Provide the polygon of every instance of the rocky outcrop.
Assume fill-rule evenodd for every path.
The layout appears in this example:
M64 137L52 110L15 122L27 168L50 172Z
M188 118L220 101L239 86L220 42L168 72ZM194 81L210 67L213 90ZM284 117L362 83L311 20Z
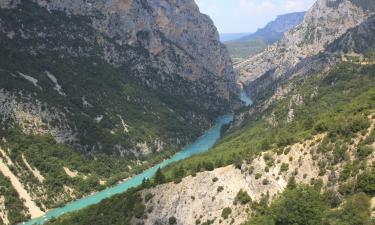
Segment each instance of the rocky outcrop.
M324 0L318 0L310 10L306 14L303 23L285 34L285 37L261 53L243 62L236 67L240 74L238 81L249 86L249 92L253 92L251 97L255 97L257 93L263 92L268 89L274 90L277 85L275 81L292 76L298 73L306 73L310 70L319 70L324 69L325 65L329 64L337 59L320 55L327 52L327 47L354 28L359 26L370 18L372 13L353 3L349 0L340 0L336 1Z
M149 200L145 201L147 216L141 221L135 218L134 225L138 222L144 222L145 225L160 224L168 224L169 217L175 217L178 224L191 225L195 225L197 220L201 223L212 220L212 224L232 224L236 225L243 224L248 218L252 211L250 204L243 205L239 204L234 204L235 197L240 190L246 191L254 202L258 202L263 196L268 195L270 200L279 194L286 188L289 178L294 176L298 183L309 184L313 178L321 178L326 185L331 172L329 170L324 176L319 176L319 167L316 161L325 157L317 153L317 149L325 135L321 134L309 140L285 147L284 154L277 154L271 151L265 152L253 160L249 163L244 163L241 169L237 169L233 166L224 167L208 172L199 173L194 177L191 176L184 178L179 184L171 183L161 185L141 191L145 200L145 195L154 196ZM232 212L227 219L222 218L222 210L227 207L231 208ZM337 177L341 170L342 166L341 164L331 170ZM269 162L273 162L271 167ZM268 166L268 170L264 169Z
M322 152L327 133L321 133L303 141L277 149L260 153L256 158L245 160L240 169L230 166L219 168L212 171L204 172L184 178L180 183L169 183L142 190L142 195L144 200L146 216L141 219L134 219L134 223L142 222L146 225L159 224L167 224L170 217L176 218L177 224L192 225L209 221L213 224L243 224L251 215L253 211L249 204L235 204L236 195L241 190L247 192L253 203L257 202L267 195L270 203L273 198L278 196L287 186L289 179L293 176L298 184L310 184L315 180L321 180L323 190L336 190L340 185L337 181L347 161L340 161L322 169L322 162L329 162L333 159L333 155ZM373 133L375 126L375 117L369 114L368 118L371 124L365 133L359 132L353 139L348 148L351 160L355 159L354 155L361 141L365 140ZM223 210L227 207L232 210L227 219L222 217ZM374 161L374 154L370 154L365 160L370 164ZM296 105L300 101L298 96L292 98Z
M235 90L234 82L235 76L227 50L220 42L218 33L215 26L208 16L200 13L198 8L193 0L185 1L167 1L146 0L139 1L127 0L105 1L63 0L57 1L35 0L38 4L50 10L57 10L76 15L90 16L92 20L92 25L97 31L105 34L120 45L140 46L146 49L150 57L150 63L161 72L171 76L179 76L191 80L209 79L214 87L210 90L218 97L229 101L231 91ZM120 54L118 49L113 49L107 52L107 61L121 67L124 59L115 56ZM147 81L156 85L162 85L153 82L151 77L146 77ZM146 74L139 74L139 76L146 76ZM173 92L178 91L174 88Z
M12 0L0 2L0 33L1 39L0 48L4 59L0 64L0 72L5 81L0 83L0 88L5 91L0 100L5 104L0 113L1 123L9 127L19 125L25 133L51 135L59 142L70 143L75 147L92 152L118 153L124 156L130 155L135 157L157 153L166 149L177 149L200 135L202 131L210 126L216 116L229 112L240 105L237 93L236 77L226 48L220 43L218 32L209 17L200 13L194 1L145 0L139 1L125 0L105 1L66 0L50 1L41 0L29 1ZM19 96L16 100L11 96Z
M24 132L28 134L41 135L52 135L58 143L72 143L76 140L76 136L72 128L68 126L66 115L55 107L51 107L46 104L42 104L39 100L35 100L31 95L26 95L22 92L18 93L11 93L3 89L0 89L0 119L7 127L18 126Z

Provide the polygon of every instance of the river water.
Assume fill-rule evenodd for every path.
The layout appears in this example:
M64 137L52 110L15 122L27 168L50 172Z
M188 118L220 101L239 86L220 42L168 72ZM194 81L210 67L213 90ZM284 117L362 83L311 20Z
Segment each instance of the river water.
M158 168L162 168L172 163L206 151L213 146L220 137L220 131L222 126L229 123L233 120L233 114L218 117L214 126L212 127L193 143L187 146L170 158L138 175L135 176L128 180L117 185L83 198L67 204L60 208L56 208L49 211L42 217L30 220L21 224L31 225L34 224L41 224L54 217L58 217L65 213L75 211L97 203L104 199L123 192L133 187L139 186L142 182L144 178L151 178L156 172ZM241 100L247 105L253 104L246 92L242 92L240 96Z

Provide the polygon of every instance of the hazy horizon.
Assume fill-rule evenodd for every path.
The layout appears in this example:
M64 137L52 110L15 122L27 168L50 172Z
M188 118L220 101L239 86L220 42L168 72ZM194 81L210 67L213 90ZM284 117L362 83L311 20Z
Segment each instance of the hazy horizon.
M264 27L269 22L275 19L277 16L289 13L307 11L316 0L230 0L232 1L224 0L196 0L201 12L208 15L213 21L221 34L252 33L258 29Z

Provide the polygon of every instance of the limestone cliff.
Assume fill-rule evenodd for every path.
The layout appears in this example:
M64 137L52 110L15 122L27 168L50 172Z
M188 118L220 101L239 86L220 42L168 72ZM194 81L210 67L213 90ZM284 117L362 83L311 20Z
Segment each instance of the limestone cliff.
M27 1L1 1L0 7L1 13L0 20L1 50L4 54L4 59L0 67L2 75L6 78L0 85L6 105L1 112L4 124L12 126L17 124L34 134L51 134L60 142L73 144L89 151L113 151L125 155L130 153L136 156L158 152L169 147L175 148L183 145L207 128L216 116L230 111L238 105L236 79L227 50L220 42L218 32L209 17L200 13L194 1L149 0L135 1L129 0L101 1L69 0L47 1L43 0ZM28 118L40 117L38 123L25 122L20 114L29 114ZM25 106L31 102L38 102L39 106ZM165 125L168 119L173 125ZM5 96L15 96L11 100Z
M352 1L348 0L339 0L335 1L325 0L318 0L306 14L303 23L285 34L285 37L278 42L268 48L263 52L243 62L236 67L240 75L238 81L246 85L250 85L249 90L253 89L253 97L260 91L270 89L276 85L274 81L296 74L301 68L301 62L304 66L307 64L315 64L309 67L313 68L317 63L320 68L322 63L317 61L325 58L318 56L326 51L328 46L355 27L359 26L370 18L373 13L369 11ZM315 59L306 62L310 57Z

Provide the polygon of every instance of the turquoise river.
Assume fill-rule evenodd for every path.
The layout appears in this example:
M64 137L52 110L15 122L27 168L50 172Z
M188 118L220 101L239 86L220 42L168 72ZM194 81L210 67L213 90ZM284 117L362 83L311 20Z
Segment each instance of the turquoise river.
M222 126L229 123L233 120L233 115L226 115L218 118L214 126L212 127L193 143L187 146L170 158L138 175L135 176L128 180L117 185L83 198L67 204L60 208L56 208L49 211L42 217L30 220L21 224L29 225L38 224L42 224L46 221L54 217L58 217L65 213L72 212L100 202L101 200L126 191L130 188L141 185L144 178L151 178L156 172L158 168L162 168L172 163L206 151L213 146L220 137L220 131ZM251 99L243 92L240 96L241 100L248 106L252 103Z

